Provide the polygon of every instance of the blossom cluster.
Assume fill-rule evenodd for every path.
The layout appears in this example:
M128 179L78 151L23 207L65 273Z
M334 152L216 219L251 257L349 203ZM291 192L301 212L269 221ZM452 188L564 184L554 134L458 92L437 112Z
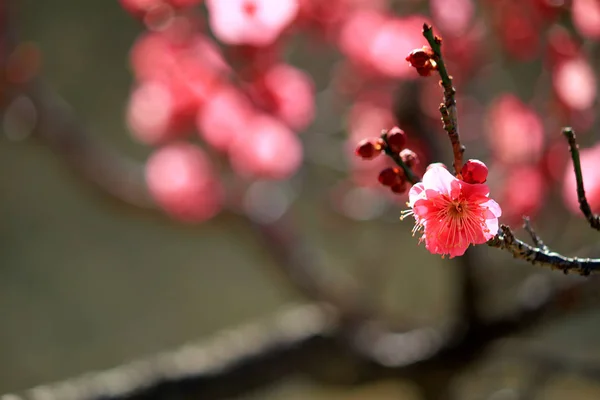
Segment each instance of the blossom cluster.
M397 155L422 175L430 160L423 130L439 131L439 87L436 79L418 80L419 76L432 76L436 66L421 34L422 23L431 21L444 38L445 59L459 94L463 142L480 147L495 175L488 184L503 207L507 221L538 213L552 184L563 184L568 209L574 208L564 144L555 133L558 126L570 125L582 133L595 124L596 78L583 44L600 39L600 5L596 0L550 1L429 0L420 3L378 0L119 0L123 8L142 24L145 30L133 43L129 59L134 81L125 117L134 139L154 148L147 162L146 175L151 193L168 214L183 221L200 222L217 215L232 192L237 194L255 180L286 180L293 177L310 155L299 133L310 132L310 142L321 154L342 149L346 152L348 179L344 180L342 196L349 196L353 187L366 187L387 199L405 201L409 187L404 171L381 154L381 138L368 139L360 159L352 155L356 143L385 127L402 126L385 132L399 140ZM498 50L487 45L492 34L507 58L519 63L540 59L545 72L536 85L546 89L528 99L500 90L484 99L463 89L492 82L499 78L493 63ZM320 128L313 133L318 93L326 94L329 115L319 115L318 119L341 120L346 143L339 143L339 149L321 150L333 141L323 139ZM312 75L291 63L289 55L303 51L323 65L333 52L337 56L326 74ZM420 124L405 123L395 106L404 93L416 107ZM590 189L590 203L600 208L600 194ZM600 178L592 173L586 185L600 188ZM560 25L569 17L574 30Z

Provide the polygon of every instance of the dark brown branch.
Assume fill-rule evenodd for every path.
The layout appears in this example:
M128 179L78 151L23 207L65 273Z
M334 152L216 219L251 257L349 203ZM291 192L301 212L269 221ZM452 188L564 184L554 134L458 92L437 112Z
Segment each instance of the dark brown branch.
M38 118L34 135L45 142L65 159L73 169L107 193L139 208L148 209L154 208L154 204L146 188L142 164L123 157L106 144L91 139L92 135L86 131L82 124L78 120L69 104L42 83L37 82L27 95L36 107Z
M600 259L581 258L573 257L567 257L554 252L545 251L541 249L533 247L516 238L509 227L505 225L501 225L501 232L488 242L489 246L507 250L516 258L524 260L534 265L542 266L562 271L566 274L571 273L587 276L593 273L598 273L600 270Z
M327 354L332 346L332 330L334 326L334 315L315 305L292 307L279 313L271 320L264 323L254 323L232 330L222 332L211 339L198 343L190 343L180 348L103 371L87 373L81 376L52 384L37 386L18 395L6 395L6 399L83 400L102 399L125 400L193 398L227 399L276 381L291 373L296 373L307 368L311 357L320 354Z
M432 27L424 23L423 30L423 35L427 40L433 52L433 57L437 67L444 93L443 102L440 106L440 111L444 128L448 135L452 145L454 159L453 163L455 174L460 176L463 163L463 155L465 148L460 141L458 122L457 108L455 96L456 92L452 82L452 78L446 69L441 50L442 40L440 37L434 35Z
M535 246L539 249L545 252L550 252L550 250L536 232L531 224L529 217L523 217L523 227L530 236Z
M578 144L577 145L575 133L571 127L565 127L562 132L568 142L573 163L574 172L576 179L578 201L579 201L581 211L586 218L593 229L600 230L600 216L594 214L587 200L585 192L581 166Z
M275 260L276 264L295 288L300 290L302 294L313 301L324 302L335 307L344 321L351 324L371 318L375 313L368 299L355 283L346 276L340 273L327 272L320 262L314 248L308 245L304 239L292 227L289 215L285 215L274 223L266 224L260 224L246 219L257 233L265 248Z
M105 400L128 400L184 398L225 399L274 382L289 374L311 374L332 359L344 359L355 365L354 378L345 383L359 383L383 378L402 377L413 379L420 384L425 384L427 371L448 370L457 374L498 338L521 332L539 321L562 293L591 285L590 279L556 285L548 279L537 283L544 285L543 290L538 290L535 298L522 297L513 311L492 322L481 324L478 329L458 335L451 330L421 329L400 333L386 331L375 324L367 324L345 336L348 340L341 341L337 315L333 310L317 305L295 306L282 311L269 321L251 324L223 332L206 341L195 343L142 360L132 362L104 371L87 373L83 376L52 384L39 386L16 395L7 395L1 400ZM530 281L522 283L521 291L531 296Z

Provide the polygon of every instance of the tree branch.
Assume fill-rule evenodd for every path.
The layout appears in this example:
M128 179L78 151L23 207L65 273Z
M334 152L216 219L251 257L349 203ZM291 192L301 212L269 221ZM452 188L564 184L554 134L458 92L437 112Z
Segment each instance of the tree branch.
M446 69L441 50L442 40L440 37L434 35L432 27L428 24L424 24L423 29L423 35L427 40L433 52L433 58L436 63L437 69L441 79L441 84L444 90L444 101L440 106L440 111L444 128L448 135L451 142L454 156L453 166L454 166L455 175L460 176L463 163L463 155L465 148L460 141L458 122L457 107L455 97L456 91L453 85L451 77Z
M180 348L103 371L87 373L81 376L52 384L38 386L19 394L8 394L0 398L4 400L133 400L198 398L215 400L229 398L272 383L290 374L307 374L319 377L317 370L332 360L345 360L354 366L352 379L345 384L358 384L379 379L405 377L423 385L427 383L426 375L430 371L448 370L455 375L466 368L493 343L495 339L522 332L540 321L563 293L592 285L591 279L572 282L553 283L549 280L537 281L544 287L531 299L530 281L525 280L520 291L530 296L520 298L512 311L491 322L482 324L479 328L457 336L449 331L424 328L400 333L389 332L372 323L364 325L349 335L339 330L338 315L334 310L317 304L289 307L279 312L272 318L261 323L255 323L219 333L209 340L188 344ZM343 336L350 340L340 340Z
M600 259L581 258L573 257L566 257L557 253L533 247L516 238L509 227L505 225L501 225L499 234L486 243L490 246L507 250L512 254L514 258L525 260L533 265L543 266L563 271L565 274L574 273L584 276L588 276L592 273L598 273L600 270Z
M523 218L524 224L523 222L523 227L530 236L535 246L541 250L545 252L550 252L550 249L545 244L542 239L538 236L533 227L531 224L530 219L529 217L524 216Z
M578 201L579 201L581 211L593 229L600 230L600 216L594 214L587 200L585 192L581 166L580 160L579 149L576 141L576 137L573 129L569 127L564 127L562 133L567 139L569 146L576 180Z

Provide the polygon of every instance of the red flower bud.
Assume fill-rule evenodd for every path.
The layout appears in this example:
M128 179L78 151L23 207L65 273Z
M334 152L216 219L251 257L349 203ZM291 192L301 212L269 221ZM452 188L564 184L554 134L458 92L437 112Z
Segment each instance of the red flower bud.
M421 76L429 76L433 71L437 69L437 64L433 58L434 54L431 48L425 46L420 49L416 49L410 52L406 59L410 65L414 67Z
M404 131L398 127L394 127L386 134L386 141L390 150L394 153L400 153L404 148L406 144L406 135Z
M400 156L403 162L411 169L415 167L419 162L418 156L412 150L408 149L405 149L400 152Z
M482 162L474 159L469 159L463 166L461 170L462 180L468 183L479 184L484 183L487 179L488 173L488 169L486 165Z
M400 194L404 193L406 191L407 187L406 181L402 181L400 182L395 184L390 187L390 188L393 193Z
M394 168L390 167L381 171L378 177L380 183L385 186L391 187L395 185L404 181L404 172L399 168Z
M358 145L355 151L355 154L363 159L368 160L376 158L381 153L382 147L381 143L379 139L363 139Z

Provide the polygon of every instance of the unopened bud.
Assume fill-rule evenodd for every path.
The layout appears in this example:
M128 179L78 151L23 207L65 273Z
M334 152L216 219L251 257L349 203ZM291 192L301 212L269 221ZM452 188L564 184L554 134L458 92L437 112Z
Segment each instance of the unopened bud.
M402 181L391 186L390 188L393 193L400 194L404 193L406 191L407 187L406 181Z
M386 135L386 141L391 152L395 153L399 153L403 150L406 145L406 135L404 131L398 127L393 127Z
M400 152L400 156L405 165L412 169L413 168L420 163L417 155L412 150L408 149L405 149Z
M420 49L416 49L410 52L406 59L412 67L414 67L421 76L429 76L433 71L437 69L437 64L433 58L434 54L431 48L425 46Z
M481 161L474 159L469 159L463 166L461 170L462 180L468 183L479 184L484 183L487 179L488 173L488 169L486 165Z
M404 172L399 168L394 168L390 167L381 171L378 177L379 181L382 185L390 187L396 184L400 183L404 181Z
M363 159L368 160L376 158L381 153L382 147L382 142L378 139L363 139L358 145L354 153L359 157Z

